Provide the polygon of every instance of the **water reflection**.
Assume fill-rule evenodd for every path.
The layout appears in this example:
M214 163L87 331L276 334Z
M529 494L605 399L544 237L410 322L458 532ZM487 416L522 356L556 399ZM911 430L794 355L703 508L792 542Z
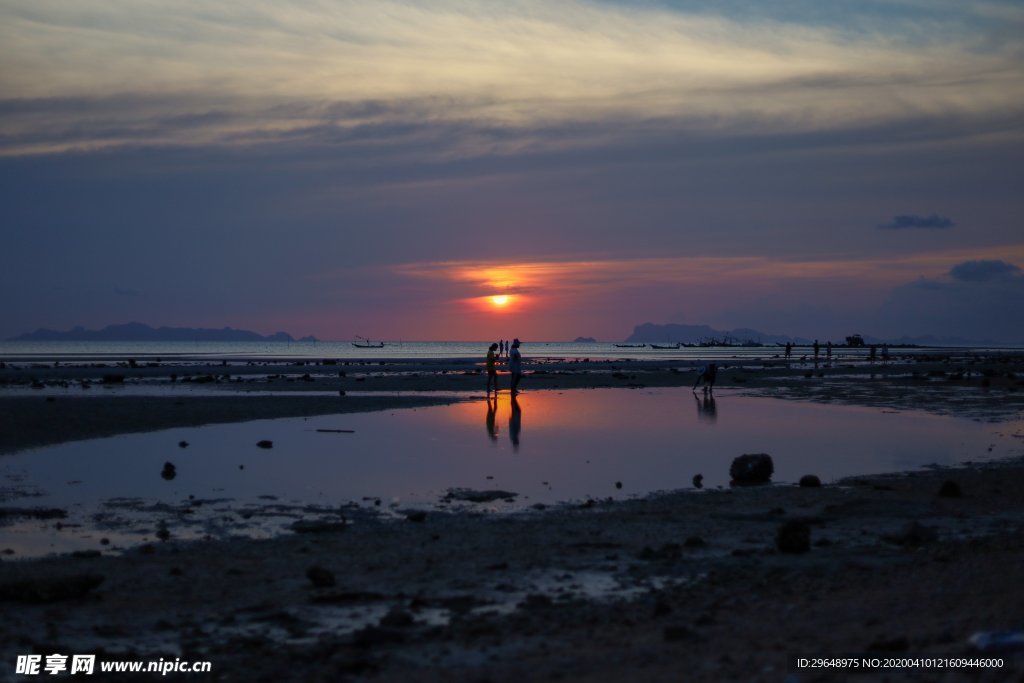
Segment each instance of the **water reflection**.
M522 411L516 395L511 395L511 409L509 421L509 428L510 438L514 450L518 450L520 443L520 437L522 417Z
M710 423L715 423L717 418L717 408L715 399L713 394L705 393L701 399L695 392L693 396L696 402L698 419Z
M497 394L492 399L489 395L487 399L487 411L485 421L487 432L492 441L497 441L498 435L498 431L496 423L497 403Z

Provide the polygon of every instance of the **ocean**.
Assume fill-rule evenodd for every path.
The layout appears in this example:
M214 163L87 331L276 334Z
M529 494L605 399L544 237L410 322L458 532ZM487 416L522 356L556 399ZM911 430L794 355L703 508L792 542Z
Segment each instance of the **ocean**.
M105 359L170 360L303 360L307 361L372 359L377 360L397 360L479 358L484 356L491 341L386 341L380 348L356 348L351 341L281 342L109 342L53 341L39 342L1 341L0 346L0 361L11 362L97 361ZM578 343L574 342L538 342L524 341L521 348L524 358L563 359L707 360L782 358L783 348L778 346L685 347L670 349L657 349L648 344L641 347L621 346L611 342ZM955 348L922 347L894 348L889 353L894 357L934 354L966 355L1021 352L1021 349ZM868 348L835 347L832 360L856 362L868 359ZM793 361L805 356L811 360L813 353L810 347L794 347ZM824 361L826 352L823 345L819 356Z

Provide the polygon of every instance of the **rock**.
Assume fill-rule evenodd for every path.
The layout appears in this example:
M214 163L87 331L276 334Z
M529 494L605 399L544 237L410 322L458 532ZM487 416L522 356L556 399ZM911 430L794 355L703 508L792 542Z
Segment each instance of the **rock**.
M14 580L0 581L0 600L36 604L49 603L78 598L83 596L101 584L104 580L104 576L93 574L79 574L59 577L46 577Z
M189 446L189 442L182 440L183 441L179 441L178 446L181 448L186 448Z
M805 522L798 520L791 520L784 523L778 528L776 536L776 546L779 551L785 553L802 553L810 550L810 526Z
M924 545L937 540L938 536L937 530L933 527L925 526L915 521L909 524L896 534L891 534L883 536L883 540L899 545L915 547Z
M71 554L72 557L80 559L91 559L101 557L100 551L92 549L88 549L84 550L80 550L74 551Z
M165 462L160 476L166 480L173 480L176 476L176 466L170 462Z
M708 546L706 542L702 537L694 535L687 538L684 542L684 547L689 548L700 548Z
M615 488L617 489L621 489L622 487L622 483L621 481L617 481L616 483L615 481Z
M334 522L318 520L299 520L292 523L290 528L297 533L331 533L344 531L347 527L347 522L343 520L339 522Z
M801 477L799 481L799 487L821 487L821 482L819 477L815 475L809 474Z
M733 485L741 485L760 484L769 482L774 471L773 461L769 454L761 453L757 454L744 454L734 459L730 468L730 473Z
M67 517L67 511L57 508L44 508L40 507L34 508L2 507L0 510L0 520L10 517L24 517L43 520L48 519L63 519Z
M450 488L442 500L451 501L464 501L477 503L490 502L497 500L510 500L518 497L517 493L500 490L477 490L462 488Z
M406 514L406 519L412 522L424 522L426 518L426 511L412 511Z
M335 575L330 571L320 565L315 565L308 568L306 572L306 576L315 588L333 587L336 583Z
M168 528L164 522L161 522L157 531L156 536L162 541L166 541L172 536Z
M398 630L373 626L368 626L352 633L352 643L355 648L369 648L382 645L401 642L405 640L405 634Z
M946 480L942 484L938 493L939 497L958 498L962 497L962 492L961 488L957 482L950 480Z
M405 628L414 625L414 619L411 613L400 607L395 606L380 619L379 626L386 628Z
M695 488L700 489L703 487L703 475L699 473L694 475L692 479L692 483Z
M257 443L258 448L269 449L273 448L273 441L269 440L262 440Z

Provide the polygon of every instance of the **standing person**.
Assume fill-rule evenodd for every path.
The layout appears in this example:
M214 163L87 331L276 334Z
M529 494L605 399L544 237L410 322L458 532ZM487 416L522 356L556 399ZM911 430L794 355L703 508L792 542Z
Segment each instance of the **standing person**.
M787 342L785 346L785 359L788 363L791 358L793 346L792 342Z
M498 391L495 350L499 348L499 343L492 343L489 348L486 355L487 393L489 395L491 391L492 384L496 395Z
M826 347L826 352L827 366L831 367L832 354L832 350L833 346L831 341L828 341Z
M508 365L511 376L511 394L515 396L518 392L517 388L522 376L521 355L519 348L520 342L517 337L512 342L508 355Z
M813 344L814 363L817 366L819 358L819 353L820 347L819 342L816 338Z

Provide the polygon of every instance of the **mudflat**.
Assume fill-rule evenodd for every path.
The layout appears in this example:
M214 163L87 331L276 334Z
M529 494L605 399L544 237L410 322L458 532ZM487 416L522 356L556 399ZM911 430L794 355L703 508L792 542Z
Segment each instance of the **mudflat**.
M211 661L210 680L608 681L848 680L850 671L786 668L790 659L860 654L900 660L951 656L1000 667L916 667L856 673L856 680L1014 681L1024 673L1024 654L1011 638L990 637L995 632L1020 632L1024 590L1024 461L1012 461L902 474L853 478L828 486L751 486L709 491L681 490L636 500L553 507L510 515L491 514L485 504L467 502L452 509L385 516L340 508L333 523L310 524L290 534L264 540L176 541L173 532L117 556L89 552L27 560L4 554L0 567L2 665L10 677L18 654L97 653L100 659ZM222 368L194 368L204 385L230 395L196 393L181 386L183 370L167 395L145 392L149 382L162 393L168 380L156 373L136 378L123 369L128 390L137 382L140 395L79 396L108 390L88 368L7 368L0 448L7 452L67 439L168 426L389 407L420 401L481 400L484 379L472 362L343 368L278 367L216 379ZM831 368L773 364L724 368L718 382L756 395L920 409L998 421L1020 416L1020 358L980 357L959 360L934 358L899 365ZM546 363L532 367L522 386L529 391L576 386L689 386L695 377L689 365ZM418 395L429 389L480 394ZM299 395L299 389L322 388L323 396ZM77 414L86 426L65 427ZM402 395L372 396L401 387Z

